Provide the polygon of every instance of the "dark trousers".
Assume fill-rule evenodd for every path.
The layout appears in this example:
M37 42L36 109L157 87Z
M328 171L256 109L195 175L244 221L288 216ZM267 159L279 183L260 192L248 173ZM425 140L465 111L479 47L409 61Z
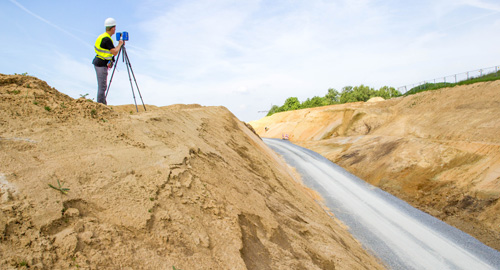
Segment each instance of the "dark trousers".
M100 103L107 104L106 99L106 95L105 97L107 86L107 80L108 70L107 66L102 67L96 66L94 65L96 71L98 86L97 98L97 102Z

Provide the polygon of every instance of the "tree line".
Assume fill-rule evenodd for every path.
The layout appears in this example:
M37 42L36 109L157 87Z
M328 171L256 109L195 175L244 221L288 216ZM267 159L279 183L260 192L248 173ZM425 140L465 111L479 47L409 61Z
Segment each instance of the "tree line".
M308 98L304 101L300 102L297 97L291 97L287 98L282 106L273 105L266 116L268 116L279 112L309 108L338 104L362 101L366 101L373 97L381 97L385 99L401 96L401 93L392 87L384 86L377 90L368 86L361 85L356 87L349 86L343 87L341 92L338 92L335 88L330 88L324 97L315 96L312 98Z

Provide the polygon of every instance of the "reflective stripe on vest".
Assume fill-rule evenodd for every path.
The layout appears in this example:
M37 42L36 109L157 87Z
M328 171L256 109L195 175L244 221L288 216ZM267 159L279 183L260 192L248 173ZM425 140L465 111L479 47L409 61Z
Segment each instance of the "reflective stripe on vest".
M110 38L113 43L113 41L110 35L109 34L105 32L98 37L95 43L94 50L95 48L96 56L99 58L105 60L112 60L113 54L108 50L101 47L102 40L106 37Z

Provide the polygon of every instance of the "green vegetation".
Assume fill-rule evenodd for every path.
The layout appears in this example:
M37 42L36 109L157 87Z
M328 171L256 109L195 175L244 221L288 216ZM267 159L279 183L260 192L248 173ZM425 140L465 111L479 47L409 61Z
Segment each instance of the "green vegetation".
M44 109L49 112L51 111L51 108L49 106L45 106Z
M378 90L362 85L354 87L350 86L343 87L340 93L336 90L332 88L328 89L328 93L323 97L316 96L308 99L301 103L297 97L289 97L282 106L273 105L266 116L268 116L279 112L309 108L330 105L348 103L353 102L366 101L373 97L381 97L387 99L403 95L393 87L384 86ZM408 91L404 94L406 96L425 91L433 90L460 85L466 85L481 82L500 80L500 71L477 77L473 77L456 83L443 82L437 83L426 83L413 88Z
M67 192L71 189L67 188L63 188L63 185L59 182L61 181L57 180L58 186L59 187L56 187L50 184L48 184L49 186L50 187L61 192L63 194L67 194Z
M15 90L11 91L7 90L7 93L16 95L20 93L20 90Z
M27 262L25 261L27 260L24 260L20 262L17 264L18 269L20 267L24 267L28 268L29 267Z
M78 265L76 262L76 257L72 257L72 261L76 269L80 269L79 263Z
M441 89L442 88L451 87L459 85L467 85L479 82L483 82L499 80L500 78L500 71L496 72L495 72L488 74L482 76L469 78L468 80L465 80L455 83L442 82L438 83L426 83L413 88L408 91L404 94L406 96L414 94L425 91Z
M366 101L373 97L380 97L387 99L394 97L401 96L401 93L394 88L386 86L382 87L378 90L376 90L367 86L362 85L354 87L348 86L344 87L340 93L336 90L332 88L328 89L327 94L323 97L314 96L313 98L309 98L301 103L296 96L288 98L282 106L273 105L266 116L269 116L275 113L279 112L309 108L353 102Z

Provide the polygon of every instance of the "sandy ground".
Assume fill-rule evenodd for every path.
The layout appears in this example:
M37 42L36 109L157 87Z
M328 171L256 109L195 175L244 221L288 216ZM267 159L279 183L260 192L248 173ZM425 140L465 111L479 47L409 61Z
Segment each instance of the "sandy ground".
M0 75L0 269L173 269L265 269L383 269L382 265L362 248L339 222L321 207L315 194L303 186L295 173L279 158L243 123L223 107L203 107L198 105L148 106L148 112L135 113L134 106L105 106L83 98L75 100L59 92L42 81L28 76ZM68 189L66 194L49 186L59 187Z
M379 187L410 203L414 206L470 234L491 247L500 251L500 81L443 89L384 101L361 102L279 113L250 123L261 137L280 138L286 133L293 142L319 153L366 181Z

